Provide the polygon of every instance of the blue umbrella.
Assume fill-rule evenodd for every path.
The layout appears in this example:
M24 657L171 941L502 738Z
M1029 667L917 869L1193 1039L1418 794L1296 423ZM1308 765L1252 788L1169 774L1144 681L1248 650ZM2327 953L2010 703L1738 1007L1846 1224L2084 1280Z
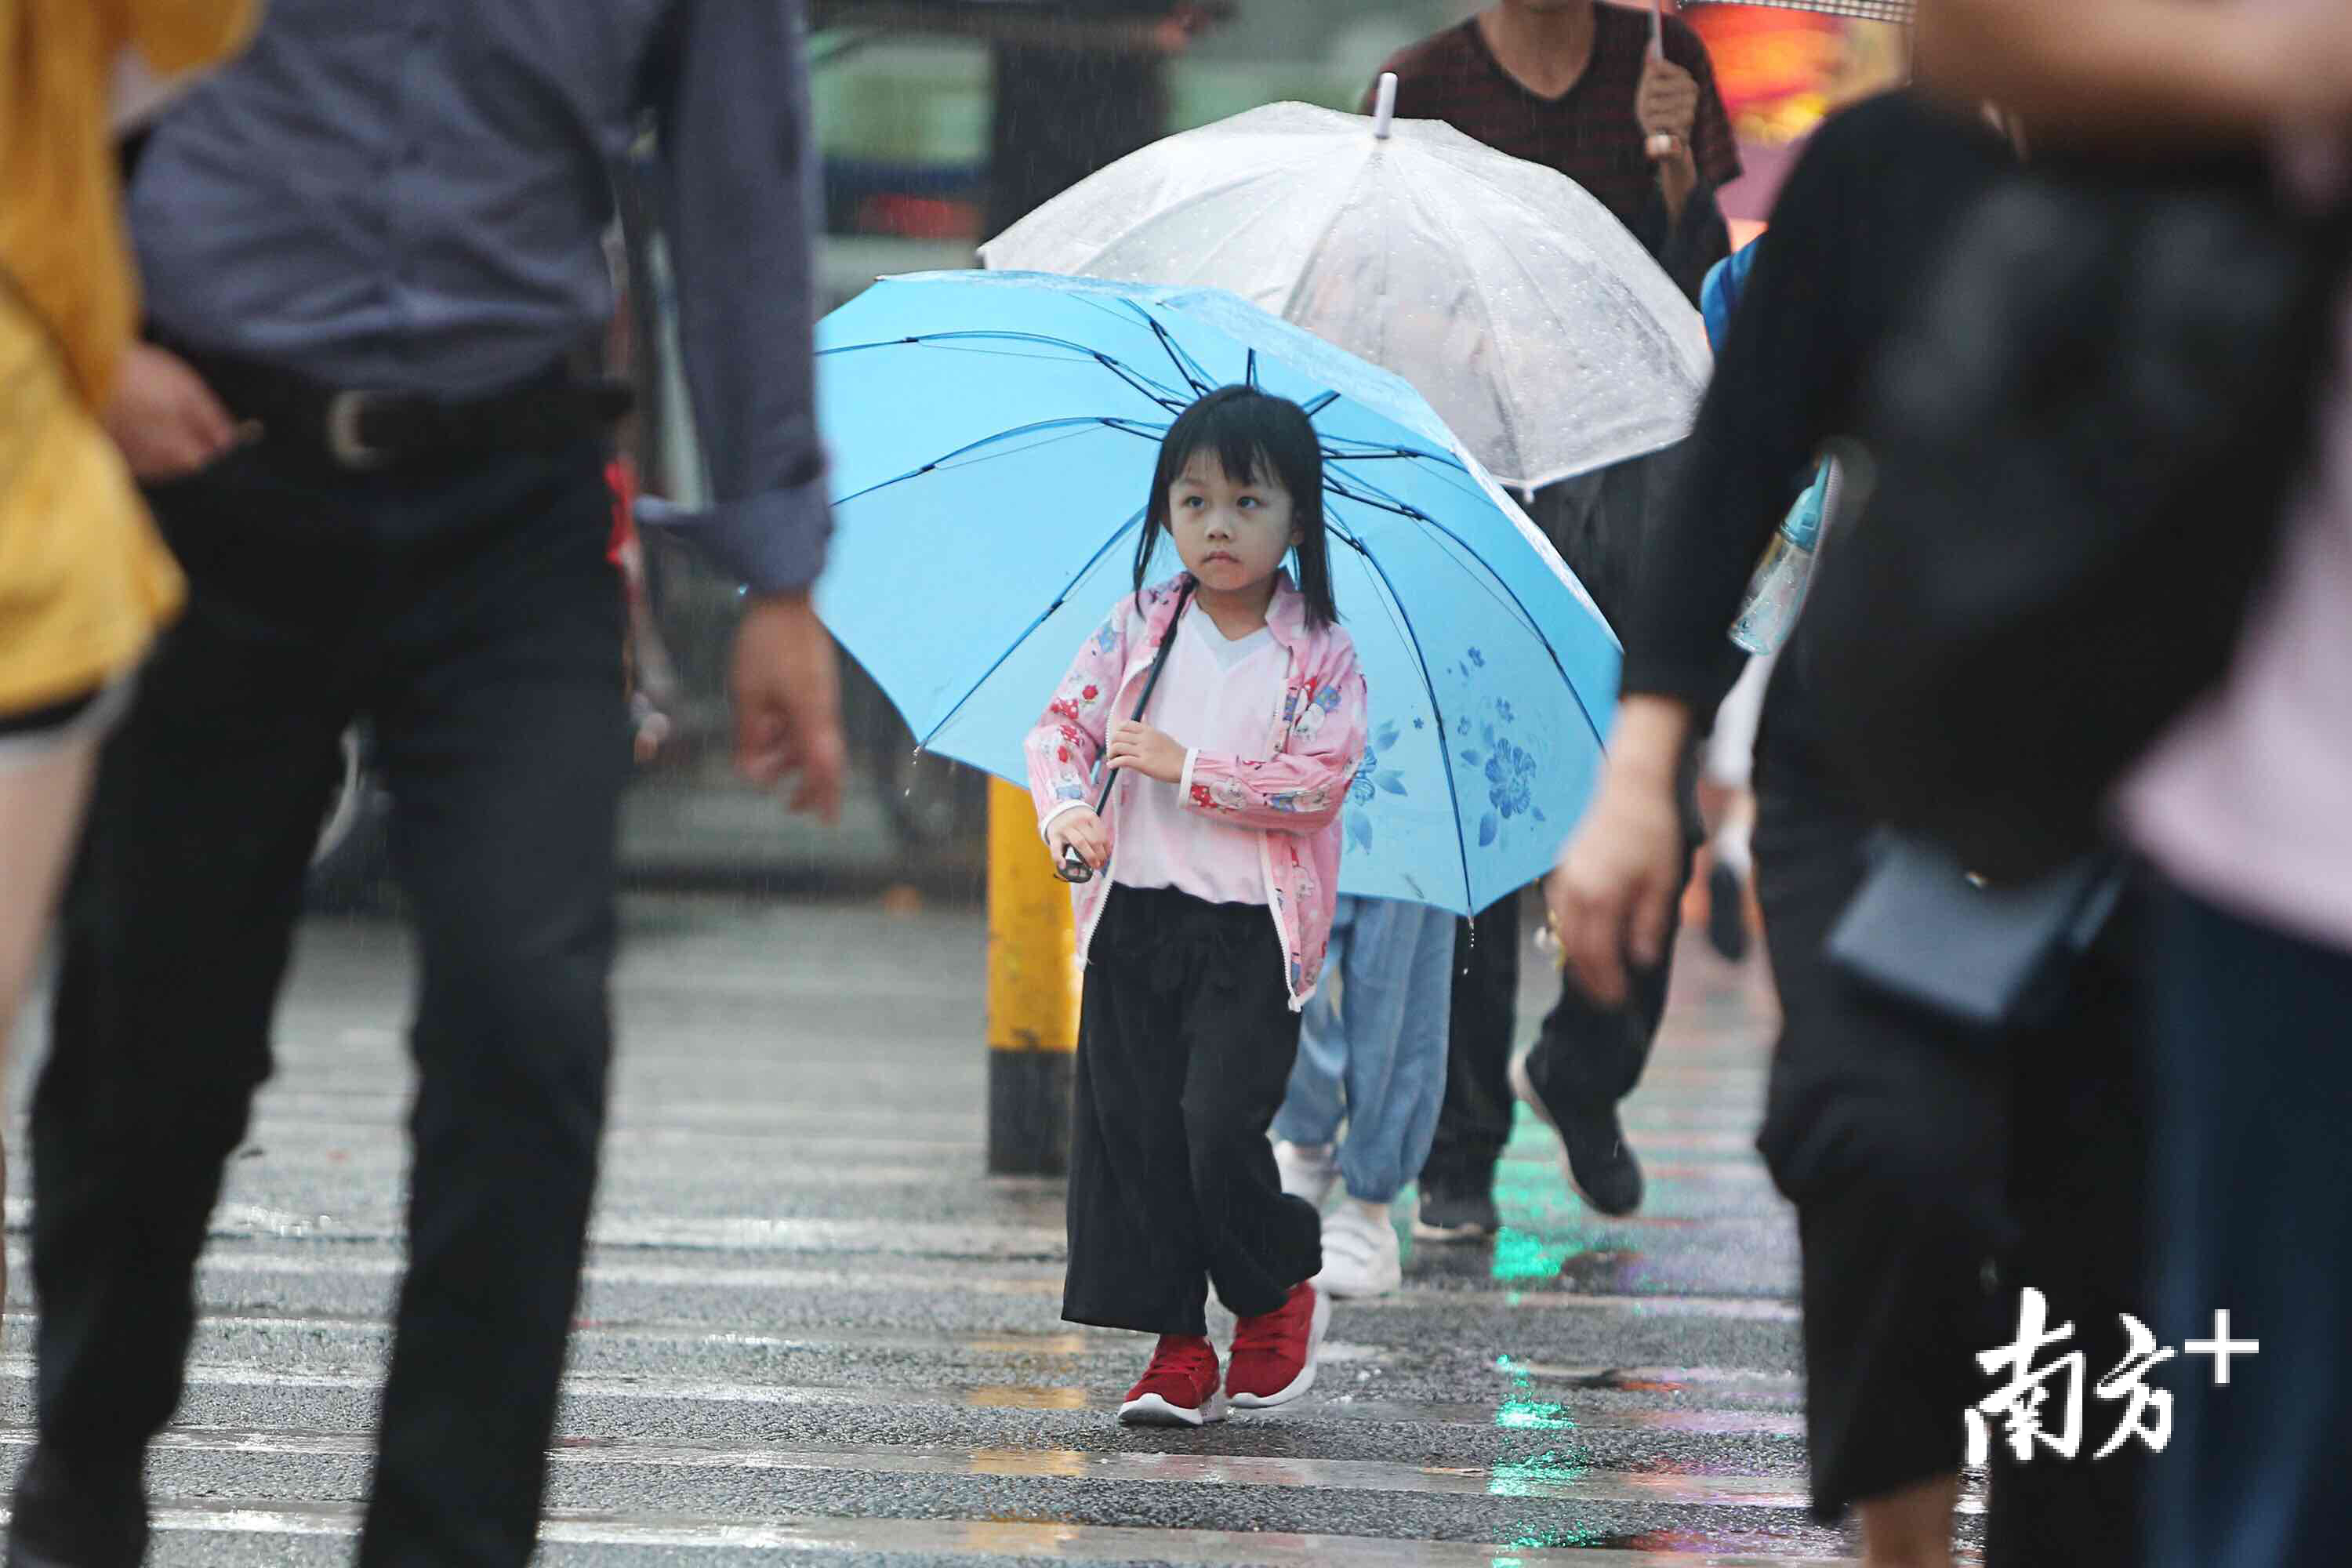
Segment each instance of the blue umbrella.
M1227 293L1021 273L951 272L886 279L825 319L818 332L821 415L833 449L837 534L817 604L834 632L896 703L921 746L1016 782L1026 778L1022 742L1084 639L1131 587L1132 552L1160 438L1180 411L1214 386L1244 381L1303 405L1323 440L1334 595L1370 684L1372 720L1369 749L1344 814L1343 890L1472 912L1542 875L1591 792L1618 678L1617 640L1557 554L1407 384ZM1153 568L1154 582L1181 569L1171 549Z

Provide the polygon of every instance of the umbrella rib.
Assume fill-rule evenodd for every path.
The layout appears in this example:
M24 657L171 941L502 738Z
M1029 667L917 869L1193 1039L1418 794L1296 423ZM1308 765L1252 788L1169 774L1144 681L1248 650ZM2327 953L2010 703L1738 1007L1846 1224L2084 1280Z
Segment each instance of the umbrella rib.
M1139 433L1130 422L1114 416L1083 416L1038 422L1002 431L944 454L905 473L875 483L863 489L837 499L834 504L841 507L932 471L976 451L1039 432L1090 426L1117 429L1126 433Z
M1039 333L971 330L923 334L836 346L818 351L817 358L872 349L927 345L963 340L1021 342L1064 349L1095 362L1112 372L1151 400L1172 411L1181 409L1187 400L1176 398L1171 388L1164 387L1116 357L1078 342ZM1200 386L1179 362L1177 368L1195 395L1207 389ZM1159 331L1158 322L1150 322L1155 331Z
M975 695L1028 638L1067 602L1067 595L1117 542L1133 530L1142 519L1146 509L1139 509L1097 549L1042 612L1016 637L1009 640L1003 649L940 720L918 740L918 749L927 749L933 739L949 725Z
M1378 576L1407 633L1406 641L1420 669L1436 728L1438 743L1456 831L1456 845L1462 870L1465 899L1475 914L1476 899L1472 885L1458 788L1454 781L1453 750L1448 741L1444 714L1409 610L1378 556L1360 543L1356 546L1373 573Z
M1569 676L1558 650L1516 591L1488 566L1487 573L1495 585L1508 601L1550 658L1596 742L1605 747L1605 739L1573 679ZM1340 487L1327 477L1327 488L1336 490L1342 498L1426 525L1453 542L1469 560L1486 564L1475 550L1454 530L1429 514L1373 489L1368 494L1357 494ZM1374 560L1368 550L1364 551L1368 560Z
M1212 390L1197 365L1189 364L1163 324L1132 299L1119 301L1150 330L1179 374L1182 377L1196 399Z

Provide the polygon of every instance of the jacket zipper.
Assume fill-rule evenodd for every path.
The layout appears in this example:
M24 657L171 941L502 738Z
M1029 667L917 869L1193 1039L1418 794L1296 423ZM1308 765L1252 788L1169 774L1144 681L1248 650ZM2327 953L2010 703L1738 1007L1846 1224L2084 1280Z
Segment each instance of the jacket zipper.
M1115 860L1117 837L1114 834L1111 854L1097 875L1103 886L1077 942L1077 957L1082 969L1087 962L1094 935L1107 909L1109 894L1112 865ZM1126 694L1131 689L1139 674L1148 667L1148 663L1132 667L1123 673L1111 705L1111 713L1126 711ZM1120 792L1127 781L1123 777L1113 787L1107 807L1115 806L1122 797ZM1173 636L1172 621L1168 635Z
M1267 897L1269 911L1275 922L1284 959L1283 980L1292 1012L1303 1012L1304 1001L1296 989L1292 973L1304 960L1291 929L1286 926L1271 856L1272 834L1261 828L1258 835L1261 871ZM1281 700L1277 702L1269 740L1270 755L1280 755L1286 727L1285 709L1289 698L1297 663L1295 652L1285 644L1286 675ZM1292 910L1292 921L1296 921L1299 913Z

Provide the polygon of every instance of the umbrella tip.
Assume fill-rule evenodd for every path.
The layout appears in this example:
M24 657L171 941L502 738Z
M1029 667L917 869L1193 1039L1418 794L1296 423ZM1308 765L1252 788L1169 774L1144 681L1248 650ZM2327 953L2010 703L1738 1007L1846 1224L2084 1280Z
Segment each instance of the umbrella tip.
M1379 79L1373 121L1373 134L1377 140L1387 140L1391 136L1394 117L1399 79L1395 72L1383 72Z

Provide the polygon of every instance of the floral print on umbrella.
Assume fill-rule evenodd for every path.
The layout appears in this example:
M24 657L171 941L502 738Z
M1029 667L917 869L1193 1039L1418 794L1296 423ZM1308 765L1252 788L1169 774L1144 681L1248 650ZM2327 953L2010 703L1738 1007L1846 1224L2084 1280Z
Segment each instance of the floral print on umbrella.
M1345 842L1351 847L1369 849L1374 839L1374 826L1367 811L1380 792L1404 797L1408 793L1402 772L1392 767L1383 768L1381 764L1382 755L1393 748L1401 733L1393 721L1382 724L1368 742L1364 756L1349 785L1345 819Z
M1482 747L1462 747L1455 753L1460 762L1479 770L1479 781L1484 786L1486 807L1479 819L1477 842L1481 847L1491 846L1503 837L1511 819L1523 816L1541 825L1548 819L1535 797L1540 761L1530 748L1521 745L1511 733L1517 715L1508 700L1497 699L1491 705L1492 717L1477 723ZM1473 721L1466 714L1457 722L1457 733L1467 737Z

